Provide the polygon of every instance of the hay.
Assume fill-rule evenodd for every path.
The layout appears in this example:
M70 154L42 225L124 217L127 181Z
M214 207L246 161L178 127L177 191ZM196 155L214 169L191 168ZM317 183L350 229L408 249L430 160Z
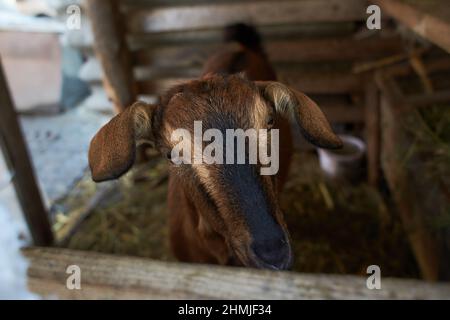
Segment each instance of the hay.
M379 265L384 276L407 277L418 277L418 271L399 221L396 216L392 214L377 191L366 184L353 185L344 181L335 182L327 179L321 171L315 154L295 154L290 177L282 196L282 203L291 234L294 254L296 258L294 267L296 271L351 274L366 274L366 267L373 264Z
M166 203L167 185L164 178L167 174L167 164L163 161L158 161L153 167L146 169L146 180L142 175L137 180L141 181L134 184L135 171L120 179L119 185L113 198L95 209L70 240L67 246L68 248L126 255L131 255L163 260L173 260L169 249L168 238ZM141 167L136 171L142 171Z

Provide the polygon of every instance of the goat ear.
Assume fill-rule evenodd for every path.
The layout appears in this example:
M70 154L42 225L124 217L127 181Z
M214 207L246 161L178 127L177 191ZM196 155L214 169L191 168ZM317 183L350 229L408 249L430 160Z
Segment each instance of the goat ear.
M156 106L147 104L142 102L137 102L132 105L113 118L105 125L98 132L91 141L89 151L89 163L93 180L99 182L114 179L119 177L130 169L134 162L136 151L136 141L140 139L152 140L152 115Z
M257 86L261 89L265 98L273 103L277 112L290 116L294 116L305 138L313 144L320 147L333 149L342 147L342 142L338 136L333 132L327 119L317 104L307 96L300 92L290 88L280 82L256 82Z

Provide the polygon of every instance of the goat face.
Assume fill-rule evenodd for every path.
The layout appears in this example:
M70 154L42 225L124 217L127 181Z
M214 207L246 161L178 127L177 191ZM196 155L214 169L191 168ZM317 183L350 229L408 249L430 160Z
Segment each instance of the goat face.
M177 142L172 139L174 130L183 129L195 136L195 121L202 120L202 130L215 129L222 133L224 138L222 146L226 146L228 135L224 134L227 129L276 129L282 116L291 113L296 119L306 137L315 144L327 147L336 147L340 145L339 139L335 136L317 105L304 95L276 82L259 83L249 81L238 75L229 76L210 76L177 86L163 96L159 105L149 105L137 103L111 120L94 138L91 144L89 159L94 180L99 181L116 178L128 170L133 163L136 141L149 140L163 155L170 155ZM186 185L186 193L196 193L195 199L199 202L194 204L199 215L199 232L206 228L211 229L222 236L230 249L243 265L275 269L285 269L290 266L292 258L287 229L277 199L277 176L261 175L261 163L258 158L256 163L232 164L202 163L184 164L173 166L170 173L179 176ZM232 149L223 147L222 157L226 159L228 151L236 154L236 146ZM192 138L190 148L196 152ZM247 160L249 156L249 148L245 148Z

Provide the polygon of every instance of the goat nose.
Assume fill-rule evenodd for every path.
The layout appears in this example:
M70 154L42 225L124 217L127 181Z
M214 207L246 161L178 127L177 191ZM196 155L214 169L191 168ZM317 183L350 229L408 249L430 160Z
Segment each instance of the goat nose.
M252 244L251 248L258 259L262 262L262 266L266 268L275 269L288 269L291 265L291 256L290 247L286 239L284 237L272 239L261 240Z

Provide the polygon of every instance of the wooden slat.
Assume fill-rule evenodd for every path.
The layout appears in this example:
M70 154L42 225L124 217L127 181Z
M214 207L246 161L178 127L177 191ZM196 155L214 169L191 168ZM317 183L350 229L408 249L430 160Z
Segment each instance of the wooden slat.
M123 27L121 23L123 19L119 15L117 0L90 0L85 3L87 11L91 21L95 41L94 46L97 58L101 63L104 75L104 84L109 96L113 101L117 111L121 111L134 102L136 98L136 89L133 77L130 55L126 44Z
M372 2L380 6L383 12L391 16L409 28L416 33L434 43L450 53L450 9L448 1L425 1L419 2L392 0L372 0Z
M172 263L146 259L54 248L30 248L23 251L25 256L30 259L28 286L30 290L45 297L57 297L61 299L427 299L450 298L450 286L446 284L432 284L411 280L387 279L382 278L382 290L368 290L366 284L366 278L354 276L301 274L290 272L281 272L218 266ZM68 290L66 286L67 277L66 268L70 265L78 265L81 270L81 290Z
M129 47L133 50L163 45L189 45L211 43L221 43L223 40L223 28L215 28L217 29L199 30L181 30L168 32L154 33L145 33L139 32L135 33L127 32L127 38ZM290 39L310 37L350 36L355 30L354 22L330 22L328 23L288 24L282 25L258 26L258 31L261 35L263 39ZM83 22L81 30L70 30L67 32L68 40L71 46L78 47L86 50L93 46L93 36L89 26L88 19L82 19ZM382 33L391 32L391 30L382 29ZM126 13L124 13L124 19L128 19Z
M168 32L150 33L145 33L139 32L135 33L129 32L127 36L129 47L134 51L145 48L163 46L178 46L214 44L218 44L223 42L223 27L214 29L198 30L181 30ZM308 38L330 37L337 36L350 36L354 33L355 27L354 22L333 22L329 23L287 24L281 25L261 26L257 26L258 31L264 41L281 40L296 40ZM390 30L383 30L382 34L388 33L387 36L391 34Z
M413 69L409 62L404 63L391 66L383 69L383 73L387 76L398 77L403 77L411 75L413 73ZM441 57L443 58L438 58L428 61L424 62L426 70L428 71L428 74L443 71L450 71L450 59L447 57Z
M324 72L310 73L302 73L295 71L282 70L282 71L277 72L279 81L284 83L308 94L336 94L356 92L361 91L361 85L359 77L348 73ZM159 94L177 84L194 79L192 78L154 78L156 79L143 80L138 81L138 90L139 94Z
M0 59L0 146L14 175L13 181L17 196L29 228L34 243L41 246L50 245L53 241L53 237L47 212L43 203L39 189L37 185L28 151L23 137L7 84Z
M359 106L355 106L350 104L335 104L324 104L320 105L321 110L323 111L330 123L364 123L364 109Z
M157 8L150 10L136 10L129 14L127 21L129 30L136 32L157 32L179 30L217 28L232 23L245 21L257 25L270 25L294 23L328 22L362 20L366 15L364 2L359 0L304 0L302 1L278 1L231 3L224 3L201 5Z
M397 37L392 37L384 39L376 37L360 40L356 40L351 37L333 37L335 38L317 39L307 39L295 41L280 41L268 42L265 46L270 60L277 62L292 62L315 61L334 61L361 60L401 52L403 48L401 39Z
M420 94L414 95L407 97L407 99L408 103L416 107L420 107L427 106L435 104L441 104L446 103L450 105L450 90L444 90L442 91L438 91L433 93L425 94Z
M202 66L188 67L181 67L172 66L160 67L150 64L147 66L141 66L135 67L133 71L136 81L154 80L168 78L191 79L198 78L202 73Z
M211 3L211 0L121 0L121 9L124 11L128 11L132 9L145 9L157 7L183 5L183 6L190 5L190 6L194 5L198 5ZM266 0L218 0L220 1L230 3L254 2L261 1L268 1Z
M168 78L164 79L146 80L137 82L138 88L138 94L154 94L159 95L163 93L172 87L180 83L191 80L186 78L185 79L181 78Z
M279 81L291 86L307 94L336 94L356 92L361 90L361 83L359 77L345 72L299 72L295 70L290 71L286 70L278 72L277 73Z
M397 37L384 38L372 38L361 40L356 40L350 37L333 37L335 38L317 39L307 39L266 41L264 45L269 58L273 63L286 62L296 62L339 61L360 60L376 58L385 55L396 54L402 51L402 43L401 39ZM223 46L217 43L213 44L192 44L172 46L165 46L146 48L135 52L134 57L137 65L142 65L183 66L200 65L204 63L208 57L218 50Z

